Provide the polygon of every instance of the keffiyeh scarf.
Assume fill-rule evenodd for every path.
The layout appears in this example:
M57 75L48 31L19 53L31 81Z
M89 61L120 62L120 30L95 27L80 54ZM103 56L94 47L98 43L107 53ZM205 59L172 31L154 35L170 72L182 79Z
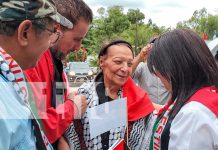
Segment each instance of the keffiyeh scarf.
M138 119L131 122L133 123L131 132L130 133L128 141L130 149L139 150L146 146L145 145L144 139L146 136L147 125L147 116L142 113L139 114L145 117L138 117ZM86 112L82 118L81 123L83 127L83 137L87 149L90 150L94 149L97 150L103 149L102 139L101 135L98 136L92 139L90 137L89 124L87 116ZM99 105L99 96L97 90L99 89L95 86L98 85L94 82L90 82L92 83L86 83L82 85L79 89L79 93L85 95L87 99L88 105L89 108ZM68 141L70 145L71 150L81 150L81 142L76 131L77 126L73 123L72 122L70 126L65 133L65 136ZM124 139L125 135L126 129L125 127L118 127L120 128L113 129L109 131L109 148L119 137ZM122 98L123 94L123 91L121 91L120 95ZM153 110L153 107L152 105L150 112L150 114ZM129 119L135 118L134 116L130 116ZM146 107L143 108L146 109ZM135 105L130 105L133 106ZM133 114L135 113L130 113Z
M156 150L160 150L161 148L161 144L160 146L161 140L161 136L166 125L169 117L169 113L170 113L175 103L175 101L171 104L169 104L165 106L166 107L161 110L160 110L159 114L156 115L158 116L156 121L153 127L152 132L151 140L150 144L150 148L151 150L155 149ZM161 113L162 112L164 113Z
M32 115L32 122L36 139L36 143L37 149L44 150L49 150L53 149L49 143L45 135L42 130L41 131L40 125L36 119L35 120L34 114L31 109L28 100L29 99L28 92L28 88L26 82L25 77L22 70L15 60L5 51L0 47L0 72L5 79L12 85L17 94L20 98L19 100L21 104L25 105L30 111Z

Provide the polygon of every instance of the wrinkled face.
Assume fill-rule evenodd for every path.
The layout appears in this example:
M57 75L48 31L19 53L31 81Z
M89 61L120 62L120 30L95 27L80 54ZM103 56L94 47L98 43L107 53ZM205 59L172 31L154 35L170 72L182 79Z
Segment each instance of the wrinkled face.
M130 49L125 45L121 45L121 44L119 45L113 45L109 47L107 52L106 56L102 56L100 59L100 66L103 72L105 85L111 85L116 86L119 88L124 85L128 78L131 74L132 73L132 69L133 55L131 49Z
M31 43L27 49L29 49L29 50L25 55L26 59L25 57L27 63L26 64L26 68L30 68L35 66L43 53L48 49L51 43L50 42L51 37L53 33L50 32L46 30L45 30L40 33L37 33L33 34L32 38ZM54 25L50 25L46 28L50 29L54 29Z
M156 76L160 79L167 91L172 92L172 86L170 82L157 71L155 71Z
M56 47L57 51L58 49L60 59L65 59L70 52L77 50L79 50L81 46L82 41L85 37L88 31L89 27L89 23L83 19L81 18L76 25L74 25L73 29L69 30L66 30L62 32L62 35Z

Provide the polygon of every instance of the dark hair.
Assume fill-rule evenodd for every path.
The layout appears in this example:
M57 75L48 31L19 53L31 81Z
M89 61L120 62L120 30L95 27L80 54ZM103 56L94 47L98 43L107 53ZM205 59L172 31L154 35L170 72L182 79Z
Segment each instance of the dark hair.
M100 50L98 57L99 60L101 58L99 57L106 55L108 51L108 48L112 46L113 45L124 45L128 47L131 51L133 55L134 57L134 55L131 44L126 41L122 40L117 40L113 41L103 46Z
M218 51L216 51L215 58L218 63Z
M78 23L79 19L83 18L85 20L89 23L92 23L93 18L93 14L92 11L88 5L82 0L54 0L56 5L56 7L58 12L69 20L75 25Z
M152 38L149 42L149 44L154 44L154 43L158 37L159 36L156 36Z
M8 36L12 36L15 32L18 27L22 21L0 21L0 34ZM43 18L31 20L32 23L35 29L37 34L39 34L45 30L46 29L38 28L37 25L40 25L45 27L49 25L49 24L53 24L56 22L51 19L52 18L46 17L47 18Z
M194 32L190 30L184 29L178 29L168 32L157 38L151 50L150 54L148 58L148 67L151 72L154 73L157 71L172 84L172 100L175 101L176 99L176 103L170 115L171 117L175 117L175 116L181 108L192 95L200 88L207 86L213 86L218 87L218 68L212 54L203 39Z

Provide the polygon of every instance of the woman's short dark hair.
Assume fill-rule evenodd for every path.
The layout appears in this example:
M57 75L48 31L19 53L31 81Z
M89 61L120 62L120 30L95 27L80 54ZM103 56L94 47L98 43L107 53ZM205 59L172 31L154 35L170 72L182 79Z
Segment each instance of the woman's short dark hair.
M106 55L108 51L108 48L112 46L113 45L124 45L130 49L134 57L134 55L133 50L131 44L129 42L122 40L115 40L109 43L104 45L100 50L98 57L99 60L101 58L99 57Z
M194 32L190 30L186 29L178 29L168 32L158 37L154 43L148 58L148 67L151 72L154 73L157 71L172 84L172 99L173 101L177 100L174 109L171 114L173 118L189 98L189 97L193 95L196 90L205 86L213 86L218 87L218 68L212 54L203 39Z

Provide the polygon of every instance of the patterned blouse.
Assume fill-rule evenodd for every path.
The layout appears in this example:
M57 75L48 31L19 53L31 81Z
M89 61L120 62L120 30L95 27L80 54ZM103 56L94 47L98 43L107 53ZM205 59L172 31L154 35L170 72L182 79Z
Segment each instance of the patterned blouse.
M150 121L153 118L148 115L135 121L129 122L128 125L128 142L127 142L127 138L126 129L124 126L113 129L96 137L91 139L90 136L89 123L86 111L81 120L74 120L66 131L65 136L70 146L71 150L86 150L84 149L93 150L108 150L109 147L113 145L116 140L118 140L119 137L125 139L125 141L128 145L129 149L140 150L143 148L146 143L144 140L149 139L150 135L146 133L146 130L152 126L146 123ZM96 81L98 82L91 82L85 83L78 89L78 93L81 94L85 95L88 102L87 101L88 105L89 108L102 104L111 100L113 100L107 96L106 96L103 81L104 80L100 79ZM123 93L121 89L118 95L122 97Z

